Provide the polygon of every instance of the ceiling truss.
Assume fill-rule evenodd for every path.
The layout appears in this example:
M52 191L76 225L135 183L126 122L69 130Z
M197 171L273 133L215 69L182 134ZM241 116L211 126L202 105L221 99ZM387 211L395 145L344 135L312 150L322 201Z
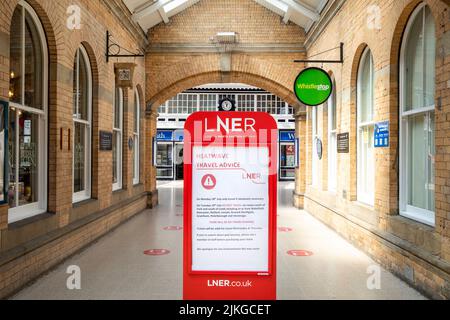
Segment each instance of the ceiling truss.
M171 18L182 11L200 1L201 0L123 0L131 12L133 20L141 25L145 32L160 23L169 23ZM315 22L319 21L321 12L328 0L252 0L263 6L275 13L281 16L283 22L287 24L291 22L296 24L308 31Z

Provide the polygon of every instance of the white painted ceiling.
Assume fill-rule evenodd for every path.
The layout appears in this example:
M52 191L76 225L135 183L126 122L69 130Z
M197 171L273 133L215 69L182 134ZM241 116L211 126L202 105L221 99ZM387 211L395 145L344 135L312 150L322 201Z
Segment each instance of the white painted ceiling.
M142 28L145 31L161 23L168 23L172 17L189 7L200 1L209 1L207 0L122 0L133 15L133 18ZM285 23L292 22L298 25L308 31L314 23L320 18L320 14L329 0L252 0L281 16Z

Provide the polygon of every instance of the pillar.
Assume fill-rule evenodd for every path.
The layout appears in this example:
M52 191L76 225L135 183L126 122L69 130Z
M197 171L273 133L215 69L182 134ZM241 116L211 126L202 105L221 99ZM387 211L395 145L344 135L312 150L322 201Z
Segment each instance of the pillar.
M145 190L147 193L147 208L153 208L158 205L158 193L156 181L156 168L153 163L154 143L156 138L157 130L157 119L158 115L156 111L152 109L152 105L147 106L145 121L145 159L146 159L144 167L145 173Z
M295 115L296 132L296 136L299 140L299 164L296 170L294 197L294 206L299 209L304 209L304 197L306 189L306 149L307 117L306 112L302 111L298 111Z

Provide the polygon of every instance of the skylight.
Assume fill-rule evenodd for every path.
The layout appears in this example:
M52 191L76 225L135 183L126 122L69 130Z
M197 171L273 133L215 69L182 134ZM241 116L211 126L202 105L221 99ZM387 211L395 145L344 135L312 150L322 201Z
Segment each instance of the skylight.
M168 3L168 4L164 6L164 12L165 10L166 14L189 1L187 0L175 0Z
M283 2L276 0L266 0L268 3L281 10L284 12L287 12L289 7L288 5Z
M133 20L139 23L143 29L145 31L163 22L167 24L171 18L186 9L202 1L209 1L207 0L122 0L127 6L130 11L133 15ZM252 0L281 17L284 23L291 22L298 25L308 31L312 25L320 19L320 13L325 5L330 1L327 0Z

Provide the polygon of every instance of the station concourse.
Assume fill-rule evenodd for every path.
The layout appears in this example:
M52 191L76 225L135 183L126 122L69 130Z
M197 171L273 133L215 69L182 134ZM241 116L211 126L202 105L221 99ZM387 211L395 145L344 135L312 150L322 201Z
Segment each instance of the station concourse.
M267 115L275 129L270 157L277 163L269 178L277 182L277 299L450 299L450 0L58 0L3 0L0 4L0 299L181 299L183 283L183 181L191 176L191 167L185 163L188 137L184 129L190 115L230 110L250 116ZM265 183L264 167L249 167L245 180L254 186ZM310 82L300 77L307 70L323 76L321 83ZM204 188L213 188L217 181L206 173ZM299 95L313 89L312 102ZM235 182L233 191L251 192ZM258 260L263 275L270 268ZM326 99L314 104L315 99L326 94Z

